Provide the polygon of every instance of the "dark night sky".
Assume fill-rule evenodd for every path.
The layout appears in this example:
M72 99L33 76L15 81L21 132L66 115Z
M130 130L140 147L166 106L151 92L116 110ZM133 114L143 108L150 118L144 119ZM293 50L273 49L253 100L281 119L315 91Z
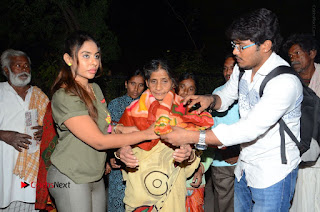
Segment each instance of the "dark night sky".
M110 0L109 12L107 24L117 37L122 52L120 60L111 64L111 70L126 72L140 67L150 59L162 57L166 54L179 54L186 51L193 51L195 47L181 21L180 22L169 5L169 1L177 15L181 16L187 25L198 49L202 49L202 54L207 61L212 65L222 65L224 56L231 51L230 42L225 36L225 30L231 23L233 19L242 14L258 8L265 7L275 12L279 18L282 34L285 38L290 34L296 32L307 32L311 33L313 26L316 30L316 36L319 41L320 29L320 0L237 0L217 1L211 0ZM30 54L32 60L34 64L37 60L37 51L30 50L20 42L14 46L6 46L7 35L0 37L0 49L13 48L21 49L34 54ZM7 5L11 4L11 0L7 0ZM3 13L6 7L2 7ZM5 28L1 29L5 34ZM172 52L166 53L167 49ZM17 27L8 25L8 27Z
M230 41L225 38L225 30L235 17L257 8L265 7L275 12L278 16L280 23L282 34L285 38L290 34L296 32L312 32L312 27L316 25L318 38L320 31L319 20L313 25L313 10L320 11L320 0L273 0L261 1L251 0L241 1L237 0L227 1L199 0L172 0L169 1L174 8L177 14L181 15L185 19L187 24L191 24L189 18L193 13L194 17L190 31L199 49L205 46L203 54L211 64L221 64L226 53L231 50L229 46ZM133 68L138 67L150 59L162 56L169 48L172 52L187 51L195 48L189 37L183 25L176 17L169 6L167 0L140 0L136 1L118 0L114 0L111 5L109 18L110 28L118 37L122 52L122 56L116 68ZM319 18L319 11L316 16Z

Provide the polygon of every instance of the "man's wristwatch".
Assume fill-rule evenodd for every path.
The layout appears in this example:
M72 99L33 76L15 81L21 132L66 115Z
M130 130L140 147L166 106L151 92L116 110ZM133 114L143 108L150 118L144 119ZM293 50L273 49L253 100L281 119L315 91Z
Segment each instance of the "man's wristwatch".
M199 141L195 146L196 149L201 150L206 150L207 148L207 146L205 142L206 132L205 130L200 130Z

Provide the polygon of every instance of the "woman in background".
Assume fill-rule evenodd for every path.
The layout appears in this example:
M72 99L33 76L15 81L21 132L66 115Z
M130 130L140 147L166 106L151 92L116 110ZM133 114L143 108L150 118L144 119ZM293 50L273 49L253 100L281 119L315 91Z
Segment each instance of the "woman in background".
M145 88L145 80L143 72L137 69L135 72L129 74L125 82L125 87L127 91L126 94L111 101L108 105L108 109L111 114L112 122L116 124L118 123L126 107L130 105L134 100L138 99ZM120 169L121 165L120 161L115 158L112 151L112 153L110 156L110 164L112 169L109 175L108 188L108 212L123 212L125 209L123 201L125 189L125 183L123 180L122 174Z
M186 209L186 212L204 212L204 197L205 177L204 173L208 170L213 160L212 156L211 158L212 152L208 149L202 153L201 158L201 162L198 167L192 175L192 176L188 178L186 183L187 185ZM188 95L194 95L197 90L197 81L195 75L192 73L185 73L180 76L178 85L178 89L177 94L184 98Z

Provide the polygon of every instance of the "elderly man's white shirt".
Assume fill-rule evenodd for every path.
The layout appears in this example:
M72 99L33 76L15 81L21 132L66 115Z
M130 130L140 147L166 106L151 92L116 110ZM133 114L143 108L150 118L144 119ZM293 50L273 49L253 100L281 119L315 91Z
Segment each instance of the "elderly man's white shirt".
M248 186L256 188L266 188L284 179L291 171L297 167L300 162L299 151L294 142L286 134L286 152L287 164L281 164L279 124L275 124L282 117L295 136L300 138L300 130L301 104L303 97L302 90L302 86L298 78L290 74L285 74L278 76L267 83L262 98L259 97L259 91L260 85L265 76L275 68L281 65L289 66L289 63L273 52L266 62L259 68L251 83L252 70L246 70L241 80L239 88L239 110L241 117L240 121L232 125L225 125L221 124L212 130L219 140L226 146L231 146L237 144L241 144L241 152L238 160L238 164L235 170L235 175L239 181L241 178L244 171L245 173ZM225 88L215 93L220 96L222 102L221 107L219 111L225 111L234 101L238 99L238 90L239 68L240 67L236 66L230 79L226 84Z
M0 140L0 208L6 207L13 201L21 201L31 203L35 203L35 195L36 189L31 187L35 187L35 184L29 186L25 188L21 188L21 182L25 182L17 176L13 175L13 171L19 152L10 145ZM21 133L25 133L25 113L28 109L31 95L32 91L32 86L28 91L28 92L24 101L9 84L8 82L2 82L0 85L0 130L7 130L16 131ZM32 182L27 182L30 184Z
M313 166L307 166L305 165L299 168L297 181L296 185L295 192L293 199L292 206L290 209L290 212L301 212L320 211L320 189L319 191L320 185L320 157L317 161ZM311 79L309 86L320 98L320 64L314 63L315 71Z
M319 98L320 96L320 64L316 63L314 63L315 69L315 71L312 77L310 82L309 87L310 88L316 93ZM312 168L320 168L320 159L319 157L315 165L312 166Z

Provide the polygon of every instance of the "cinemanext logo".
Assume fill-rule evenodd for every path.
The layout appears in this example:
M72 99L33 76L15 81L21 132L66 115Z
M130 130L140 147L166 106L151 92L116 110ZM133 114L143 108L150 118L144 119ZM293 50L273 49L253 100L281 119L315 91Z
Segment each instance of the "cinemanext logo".
M31 188L38 188L36 187L43 188L70 188L70 182L64 183L59 182L49 183L48 182L44 183L31 182L30 184L26 182L21 182L21 188L25 188L29 186L29 184Z
M30 185L26 182L21 182L21 188L25 188L29 186Z

